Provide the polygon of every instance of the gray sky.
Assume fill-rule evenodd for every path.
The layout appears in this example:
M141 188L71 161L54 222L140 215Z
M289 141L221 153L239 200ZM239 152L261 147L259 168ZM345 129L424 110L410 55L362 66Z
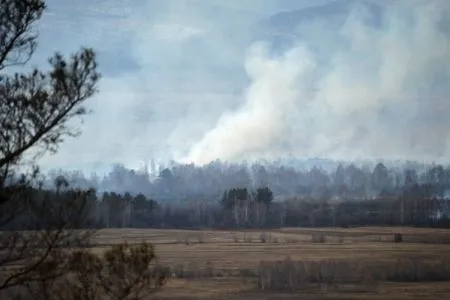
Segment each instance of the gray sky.
M317 4L321 1L277 0L105 0L89 1L49 0L47 12L40 23L40 46L32 63L40 65L56 50L68 55L82 46L91 46L97 50L103 77L100 84L100 93L87 103L94 113L84 118L82 136L75 140L68 140L56 155L44 157L41 163L46 167L69 167L87 170L99 164L118 162L130 167L137 167L151 158L161 160L180 158L201 163L217 158L234 160L243 157L262 156L272 158L285 155L322 156L337 158L373 157L438 159L448 154L449 121L437 117L448 112L447 90L440 90L438 98L424 108L422 100L383 102L387 98L411 98L429 97L437 73L449 74L444 58L449 52L449 37L438 33L433 20L446 3L438 0L430 9L423 9L423 1L407 1L414 4L412 15L418 20L415 26L407 27L402 14L392 13L387 26L377 30L363 27L363 12L353 13L339 32L352 46L343 50L342 44L333 44L321 22L304 25L311 38L327 44L332 63L326 74L317 76L318 60L304 41L276 57L270 55L271 45L260 45L253 39L251 28L265 16ZM319 76L316 84L321 90L312 96L304 83ZM433 123L422 121L426 118L440 120Z

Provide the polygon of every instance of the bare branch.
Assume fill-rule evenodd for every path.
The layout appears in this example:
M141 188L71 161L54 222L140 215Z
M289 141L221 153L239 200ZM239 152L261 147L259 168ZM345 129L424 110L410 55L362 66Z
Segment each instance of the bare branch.
M92 96L96 91L96 84L100 76L96 69L95 53L90 49L84 49L73 56L69 64L57 53L50 61L54 69L46 75L36 69L29 75L0 76L0 113L3 118L0 122L0 170L11 163L17 163L25 152L31 148L40 148L39 154L49 151L56 151L58 146L63 140L64 136L72 136L77 134L67 126L68 120L77 116L81 116L86 113L86 109L82 106L83 101Z
M36 47L36 40L37 36L32 29L33 24L41 17L46 5L43 0L23 0L19 1L13 0L0 0L0 70L10 66L22 65L28 62Z

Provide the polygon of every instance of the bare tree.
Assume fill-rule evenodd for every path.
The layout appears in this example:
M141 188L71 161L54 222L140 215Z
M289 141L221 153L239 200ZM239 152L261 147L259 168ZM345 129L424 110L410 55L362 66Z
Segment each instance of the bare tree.
M48 152L55 152L65 137L73 137L78 135L79 131L68 126L68 121L88 112L82 104L96 92L96 85L100 76L97 70L95 54L92 49L82 49L66 60L59 52L49 59L50 69L46 71L34 69L27 73L13 73L9 68L23 66L28 62L37 46L37 35L34 26L45 10L45 3L41 0L0 0L0 213L0 295L28 286L33 283L46 282L65 273L63 248L73 246L80 247L89 241L90 232L80 230L85 214L86 200L93 191L69 190L66 182L62 179L56 182L56 191L50 192L42 190L39 185L38 168L34 165L38 157ZM27 165L32 167L31 172L19 174ZM47 280L41 280L44 273Z
M11 73L8 68L21 66L27 63L35 50L37 35L34 29L35 22L39 20L45 8L44 0L0 0L0 298L29 299L99 299L98 288L111 299L139 299L142 295L156 291L164 282L165 276L164 270L150 264L156 259L153 249L147 242L140 245L118 245L106 251L102 257L90 251L92 231L86 223L86 218L95 207L95 190L71 189L63 177L56 178L54 190L45 190L40 183L39 170L36 165L37 159L47 153L56 152L65 138L77 136L81 132L69 124L70 121L87 113L84 102L97 92L96 86L100 76L97 70L96 57L93 50L84 48L67 59L57 52L49 61L51 70L45 71L34 69L28 73ZM31 167L31 171L25 172L23 167Z
M81 132L69 124L70 121L87 113L84 102L97 92L96 86L100 76L97 70L96 57L92 49L83 48L68 59L57 53L49 59L50 69L46 71L34 69L27 73L12 73L9 68L22 66L28 62L37 46L37 34L34 27L46 8L44 0L0 0L0 298L29 299L98 299L98 284L105 295L115 299L138 299L144 294L154 291L163 284L165 276L162 271L149 265L155 258L153 247L145 243L137 246L124 244L113 247L101 256L94 255L89 249L93 230L87 229L86 217L94 208L95 190L71 189L63 177L57 177L54 190L45 190L40 183L39 170L36 165L37 159L47 153L55 152L66 137L75 137ZM30 167L31 171L25 172L26 167Z

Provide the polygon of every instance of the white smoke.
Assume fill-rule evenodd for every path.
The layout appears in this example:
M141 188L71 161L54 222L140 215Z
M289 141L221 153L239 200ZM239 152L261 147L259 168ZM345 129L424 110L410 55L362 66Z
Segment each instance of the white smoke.
M243 105L236 111L223 114L214 128L206 134L202 140L193 146L188 155L183 161L203 164L218 158L228 160L249 155L256 155L268 150L275 150L280 139L288 133L289 125L286 120L290 118L290 112L296 109L296 102L302 95L302 91L298 89L297 82L304 80L313 68L314 64L306 48L302 46L292 49L280 57L271 58L267 52L267 46L263 44L255 44L249 51L248 58L244 67L253 83L246 91Z
M257 43L249 50L244 66L252 83L243 96L243 103L237 110L224 113L213 128L191 147L187 154L181 161L202 164L218 159L231 161L248 158L271 158L290 155L301 157L319 156L340 159L368 158L438 160L449 154L450 123L440 118L450 115L449 90L446 86L450 76L450 38L439 27L448 5L441 1L415 2L415 6L390 6L381 27L377 28L367 26L365 22L367 12L360 7L355 9L339 32L342 44L336 44L330 51L328 70L324 72L306 41L299 41L298 45L281 55L271 55L270 45ZM316 24L319 28L314 34L326 33L326 28Z

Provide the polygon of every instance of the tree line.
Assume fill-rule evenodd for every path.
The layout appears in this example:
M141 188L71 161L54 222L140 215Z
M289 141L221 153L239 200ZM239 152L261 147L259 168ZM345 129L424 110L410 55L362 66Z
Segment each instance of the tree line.
M100 195L93 189L87 190L76 190L69 186L56 189L31 189L29 197L33 198L32 203L42 203L41 208L45 203L46 210L36 212L32 206L21 213L21 218L9 223L5 228L18 230L34 228L38 225L35 220L41 220L39 226L44 226L51 219L44 214L53 213L70 203L73 216L83 216L83 223L77 223L78 228L182 228L198 229L211 228L225 229L335 226L339 227L360 226L403 226L450 227L450 199L435 196L435 186L428 184L420 185L416 184L398 196L385 195L368 199L338 199L326 198L318 199L295 196L276 201L270 187L260 187L256 189L242 188L233 188L224 192L219 201L196 199L180 201L156 201L142 194L138 194L106 192ZM79 199L77 204L73 199Z
M95 174L88 176L79 171L53 171L48 174L47 186L51 187L52 183L58 176L62 175L74 186L86 189L93 188L100 193L106 192L141 194L158 201L181 201L202 199L214 202L219 201L225 191L239 187L254 189L261 187L269 186L277 200L289 197L295 197L319 199L371 199L379 197L386 197L401 196L404 192L416 185L432 185L434 196L443 198L450 196L450 167L437 164L423 165L411 163L400 165L388 165L380 162L373 165L358 165L351 163L336 163L336 167L324 169L319 165L308 168L302 168L296 163L281 165L275 163L231 164L223 163L217 161L204 166L176 164L166 167L161 167L158 172L155 167L138 170L132 170L119 165L114 166L109 173L102 176Z

